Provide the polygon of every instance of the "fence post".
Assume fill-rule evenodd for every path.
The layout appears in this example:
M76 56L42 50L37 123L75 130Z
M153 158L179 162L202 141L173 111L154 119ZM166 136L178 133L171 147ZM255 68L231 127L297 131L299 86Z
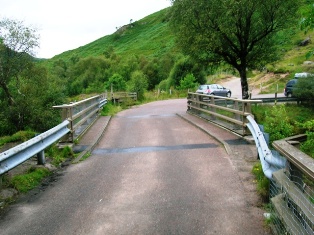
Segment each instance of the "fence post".
M210 104L211 103L213 105L215 105L215 100L213 96L211 96ZM216 108L215 107L211 107L211 111L216 113ZM214 120L216 120L216 117L213 115L211 115L211 119Z
M38 153L37 154L37 164L40 165L45 165L46 161L45 162L45 157L44 150L43 150Z

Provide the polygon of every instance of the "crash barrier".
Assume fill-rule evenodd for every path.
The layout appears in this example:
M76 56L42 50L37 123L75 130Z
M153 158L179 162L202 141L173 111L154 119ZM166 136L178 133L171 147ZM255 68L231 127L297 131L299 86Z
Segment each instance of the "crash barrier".
M0 176L10 170L14 168L27 160L33 156L37 154L37 158L38 164L44 165L45 163L44 149L48 147L52 144L57 141L63 136L70 132L70 129L68 129L69 121L65 119L61 124L23 143L4 152L0 153Z
M61 139L60 142L73 143L75 139L79 138L96 120L99 114L99 110L107 103L106 93L101 95L95 96L78 102L74 102L70 104L66 104L57 106L53 106L52 108L61 109L62 120L67 120L70 122L69 126L70 132Z
M269 150L269 134L264 132L263 126L257 124L251 116L246 117L249 122L247 125L253 135L258 152L264 174L270 181L270 198L272 209L270 216L272 227L275 234L314 234L314 159L302 152L298 148L302 142L306 140L306 135L300 135L273 142L273 150Z
M302 234L314 234L314 159L299 150L300 144L306 139L306 135L300 135L273 142L272 145L274 149L269 149L269 134L264 132L263 126L256 123L252 115L250 115L250 102L246 104L237 104L234 99L218 97L189 93L188 100L188 111L215 122L218 117L229 122L243 126L243 134L248 134L244 129L246 126L251 133L254 139L264 174L270 180L270 199L272 211L264 215L270 220L270 224L274 234L293 234L297 235ZM224 127L230 129L229 125L218 123ZM220 111L227 111L233 115L224 114ZM237 114L241 117L240 122ZM237 107L243 106L241 110ZM229 109L233 109L236 107L234 111Z
M37 162L41 165L45 164L45 159L44 150L51 145L61 139L71 142L81 134L95 121L98 116L100 110L107 102L105 95L99 95L77 102L68 105L54 106L54 108L61 108L62 112L63 122L55 127L23 143L4 152L0 153L0 189L1 185L2 175L12 169L34 156L37 155Z
M262 167L264 174L268 179L272 180L273 176L272 176L274 172L285 167L286 163L286 159L279 154L280 153L274 150L270 150L268 146L269 142L269 138L267 133L264 132L264 128L256 123L252 116L247 116L247 120L248 120L247 126L249 129L254 139L257 149L259 158L261 162Z
M187 100L188 105L187 111L195 114L199 116L233 131L243 136L249 134L248 130L246 127L247 121L246 117L251 115L251 105L254 104L261 103L261 100L246 100L217 96L194 93L189 92Z

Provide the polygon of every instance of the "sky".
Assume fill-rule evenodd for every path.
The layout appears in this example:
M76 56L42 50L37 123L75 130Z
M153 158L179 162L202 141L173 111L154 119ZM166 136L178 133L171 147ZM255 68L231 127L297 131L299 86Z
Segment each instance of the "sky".
M36 29L40 37L40 47L36 51L36 58L50 58L63 52L69 50L85 45L102 37L114 33L116 28L130 23L130 19L134 22L162 9L169 7L171 4L169 0L75 0L0 0L0 19L6 18L23 21L24 26L30 26Z

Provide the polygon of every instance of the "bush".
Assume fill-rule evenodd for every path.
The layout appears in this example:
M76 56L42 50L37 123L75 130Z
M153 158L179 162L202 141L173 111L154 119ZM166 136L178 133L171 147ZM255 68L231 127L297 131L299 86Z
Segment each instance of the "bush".
M285 105L277 105L279 106L274 106L270 112L266 114L265 122L264 124L265 132L269 133L270 135L270 142L288 137L292 135L294 131L294 126L292 125L288 115L285 108Z
M314 95L314 77L301 77L303 78L299 78L297 83L296 84L294 89L293 92L296 97L304 99L313 99Z
M143 100L144 98L144 93L148 87L148 82L147 78L142 71L136 70L138 71L133 72L131 76L131 80L127 83L127 90L131 92L136 92L138 100Z
M297 124L306 130L307 140L301 144L300 149L302 151L310 156L314 158L314 147L313 149L314 143L314 120L311 120L304 123L299 123Z
M183 90L194 89L199 85L196 81L196 79L193 74L189 73L191 74L187 74L180 82L180 86L178 88L179 90Z

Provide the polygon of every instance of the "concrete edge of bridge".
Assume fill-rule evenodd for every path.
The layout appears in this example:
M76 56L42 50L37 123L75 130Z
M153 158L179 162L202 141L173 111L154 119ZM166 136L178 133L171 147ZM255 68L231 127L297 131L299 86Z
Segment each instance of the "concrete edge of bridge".
M96 146L97 145L104 134L106 129L110 122L112 117L110 116L100 116L93 125L88 132L84 134L84 135L77 146L86 146L83 151L79 153L79 156L75 158L72 163L78 163L86 154L91 153Z
M251 136L242 136L225 128L222 126L216 124L208 121L209 120L203 119L203 118L188 112L187 112L183 114L177 113L175 114L187 122L196 127L202 131L216 140L223 145L225 150L228 155L232 155L232 151L228 143L224 140L225 136L224 132L225 133L229 133L235 137L243 139L245 141L250 144L255 144L254 139L252 140ZM218 132L221 134L217 134L217 130L215 133L212 130L213 127L220 130ZM193 120L189 117L195 117Z

